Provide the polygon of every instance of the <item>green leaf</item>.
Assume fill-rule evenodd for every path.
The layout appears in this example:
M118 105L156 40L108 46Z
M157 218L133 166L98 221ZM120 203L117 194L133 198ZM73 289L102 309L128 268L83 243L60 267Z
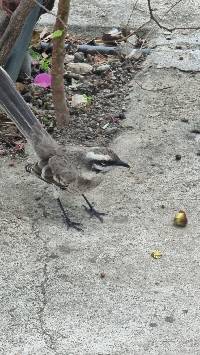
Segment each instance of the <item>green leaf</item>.
M62 30L57 30L52 33L52 37L53 39L61 37L64 31Z
M50 59L46 58L44 58L39 61L40 67L41 69L45 71L49 71L50 61Z
M89 106L91 104L93 99L92 96L89 96L85 94L82 96L86 99L85 100Z
M42 57L41 54L35 51L31 48L30 47L29 52L30 54L33 59L38 61L41 60Z

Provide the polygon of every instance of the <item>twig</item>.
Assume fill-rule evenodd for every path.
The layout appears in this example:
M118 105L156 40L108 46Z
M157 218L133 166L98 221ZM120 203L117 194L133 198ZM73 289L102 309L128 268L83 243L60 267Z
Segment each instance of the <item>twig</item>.
M51 11L47 9L44 5L40 4L37 0L33 0L34 2L49 14L60 20L60 21L65 28L67 30L68 30L68 26L66 26L66 25L61 18L61 17L55 14Z
M200 28L200 26L179 27L175 27L169 28L160 24L160 23L155 16L154 16L152 7L151 6L151 0L147 0L148 4L149 11L150 15L150 19L154 21L159 27L160 28L166 30L170 32L172 32L176 30L191 30L189 29L195 30L199 30ZM174 4L167 10L162 18L163 21L164 16L170 12L173 8L179 4L182 0L179 0Z

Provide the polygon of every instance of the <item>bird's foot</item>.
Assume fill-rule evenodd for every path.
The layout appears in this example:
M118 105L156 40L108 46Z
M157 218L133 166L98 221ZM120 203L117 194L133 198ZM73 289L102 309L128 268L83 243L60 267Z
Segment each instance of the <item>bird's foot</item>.
M82 228L82 224L78 222L70 221L72 220L68 217L66 212L60 200L60 198L57 198L57 201L59 206L61 210L63 215L64 221L67 227L67 229L72 228L77 229L75 230L80 231L84 230Z
M67 229L72 228L78 230L76 231L80 231L84 230L82 228L82 224L78 222L71 221L67 215L63 215L66 226L67 224Z
M103 216L107 215L107 213L97 211L93 206L88 200L85 195L82 195L86 202L89 207L88 207L84 205L83 206L88 214L89 214L91 218L94 217L96 217L102 224L103 222Z

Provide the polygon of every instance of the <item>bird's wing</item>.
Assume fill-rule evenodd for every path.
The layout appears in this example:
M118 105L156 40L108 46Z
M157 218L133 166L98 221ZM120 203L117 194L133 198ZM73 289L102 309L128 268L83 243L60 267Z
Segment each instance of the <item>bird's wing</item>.
M75 184L77 180L78 172L75 168L72 168L71 162L66 160L66 158L63 154L63 156L56 156L58 155L51 157L48 162L48 165L52 173L53 181L58 185L63 188L67 188L70 184Z

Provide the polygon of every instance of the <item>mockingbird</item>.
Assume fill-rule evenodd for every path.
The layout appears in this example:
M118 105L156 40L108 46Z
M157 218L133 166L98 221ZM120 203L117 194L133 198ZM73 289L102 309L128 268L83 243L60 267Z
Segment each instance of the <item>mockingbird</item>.
M10 117L24 136L32 145L39 159L36 163L27 165L26 170L46 182L54 185L73 194L77 193L82 194L88 206L84 206L86 210L91 216L95 216L102 222L104 213L97 211L88 200L84 194L84 192L94 188L99 185L104 174L116 166L129 167L129 165L121 160L111 149L104 147L88 147L64 146L59 144L51 137L38 120L22 97L16 89L14 83L2 67L0 67L0 105L3 109ZM65 211L58 195L55 197L61 209L67 226L80 230L80 224L70 220Z

